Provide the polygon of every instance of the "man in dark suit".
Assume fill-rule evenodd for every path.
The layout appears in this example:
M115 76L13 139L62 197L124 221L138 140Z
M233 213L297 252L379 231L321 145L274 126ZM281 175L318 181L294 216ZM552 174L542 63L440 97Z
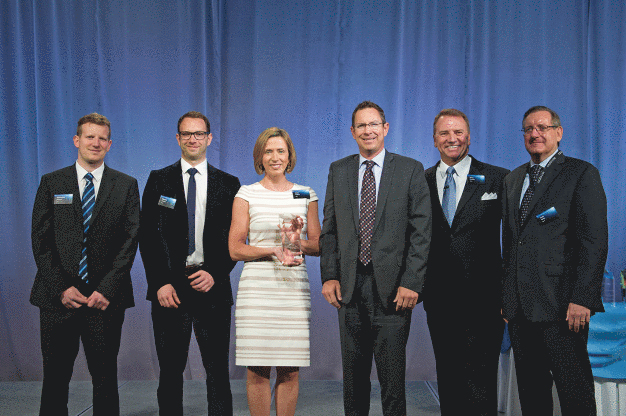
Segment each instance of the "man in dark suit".
M192 328L197 339L206 374L208 415L232 415L232 397L229 380L229 356L231 309L233 302L229 274L236 263L231 260L228 250L228 237L231 221L233 200L240 186L239 179L211 166L206 160L206 150L212 139L208 118L199 112L188 112L179 119L176 137L182 153L182 159L170 166L151 172L143 196L140 248L148 282L148 298L152 303L152 316L156 347L160 369L159 387L157 393L160 415L183 415L183 372L186 365Z
M81 338L93 384L93 415L119 415L119 399L117 387L117 360L125 309L134 306L130 272L136 252L140 210L138 185L136 179L103 165L104 157L111 147L110 122L105 116L94 113L83 117L78 121L77 134L72 138L78 150L78 158L75 164L43 176L34 203L32 222L32 245L37 271L30 299L31 303L40 308L41 343L44 371L40 415L68 415L68 389Z
M470 126L466 115L457 109L444 109L435 118L433 126L434 145L439 151L442 160L425 172L430 192L433 217L433 228L423 300L436 360L438 388L442 416L451 415L497 415L497 372L504 325L501 316L501 291L502 263L500 242L501 202L503 182L508 170L480 162L468 154L470 143Z
M383 110L373 102L365 101L358 105L352 115L351 133L359 148L359 155L352 155L331 164L325 198L323 228L320 241L323 294L327 301L338 309L342 351L344 386L344 406L346 415L368 415L369 409L371 363L374 356L380 382L384 415L406 415L405 382L406 349L412 310L416 304L423 285L431 233L431 213L429 193L424 177L422 164L412 159L384 151L384 139L389 129Z
M552 415L552 382L556 385L563 415L596 415L593 378L587 351L588 325L590 314L604 311L601 299L601 284L607 255L608 235L606 198L597 169L587 162L565 156L558 146L564 132L560 119L554 111L546 107L536 106L528 110L523 117L523 129L525 146L532 160L512 171L505 179L503 201L503 258L505 267L503 285L503 316L508 320L515 360L521 407L524 415Z

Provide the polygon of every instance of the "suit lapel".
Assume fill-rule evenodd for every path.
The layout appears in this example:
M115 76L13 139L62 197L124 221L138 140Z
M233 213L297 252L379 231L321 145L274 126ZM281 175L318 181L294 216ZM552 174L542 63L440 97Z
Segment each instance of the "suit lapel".
M93 212L91 222L93 224L106 200L114 188L114 185L117 179L111 175L109 168L105 165L100 186L97 194L96 201Z
M75 165L72 165L66 170L65 175L65 180L67 181L67 185L68 189L72 189L73 201L77 201L73 205L76 220L80 222L81 226L81 234L82 232L82 220L83 216L82 211L82 202L78 185L77 171Z
M203 162L207 164L207 188L205 218L204 227L205 233L204 231L203 236L208 234L206 232L207 226L210 222L209 219L214 211L214 207L216 191L217 182L214 178L215 172L214 168L207 162Z
M359 228L359 199L358 190L359 168L359 156L358 154L354 156L353 162L352 160L347 164L346 175L345 180L348 185L348 193L353 215L353 219L355 223L355 228L358 232Z
M518 231L517 235L519 235L519 231L521 230L521 225L519 222L519 218L520 214L519 210L520 206L520 202L522 198L522 192L523 184L525 179L528 163L525 165L525 167L515 179L513 185L513 195L510 199L513 206L513 213L517 230Z
M442 220L437 222L440 223L445 224L446 227L450 228L450 227L445 217L439 196L438 191L436 174L437 176L437 169L441 161L438 161L434 167L429 171L425 173L425 177L428 184L431 189L431 195L433 198L431 204L433 207L433 217L436 216Z
M376 205L376 213L373 231L375 233L377 226L380 222L380 221L392 183L392 180L394 176L395 166L395 162L392 154L388 150L385 154L384 164L381 177Z
M472 182L466 179L466 181L462 195L457 207L454 218L453 225L458 221L456 221L461 215L462 210L466 204L473 196L476 192L479 187L478 182ZM470 167L469 174L474 175L482 175L482 173L478 167L479 162L472 158Z

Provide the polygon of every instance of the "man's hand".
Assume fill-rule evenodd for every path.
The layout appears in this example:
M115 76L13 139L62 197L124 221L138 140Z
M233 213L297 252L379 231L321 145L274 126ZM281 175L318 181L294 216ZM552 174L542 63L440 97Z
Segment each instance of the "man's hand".
M340 301L342 300L341 293L341 289L340 284L338 280L330 280L323 283L322 293L325 299L332 305L338 309L342 307L341 306Z
M73 286L64 291L61 296L61 302L66 308L71 309L79 308L84 304L88 304L88 299Z
M90 296L88 299L87 305L88 307L98 309L104 311L109 306L110 302L100 293L96 291L94 291Z
M419 294L416 292L406 288L400 286L398 289L397 294L393 302L397 303L396 304L396 311L408 309L411 310L416 306Z
M162 307L171 308L178 308L178 305L181 303L177 296L176 291L171 284L166 284L160 288L157 292L157 297L159 302Z
M589 323L590 317L590 311L588 308L572 303L570 303L568 307L566 319L568 322L569 329L575 332L579 332L579 330L584 328L585 324Z
M199 270L188 277L189 280L191 280L190 284L194 290L205 293L209 291L213 286L215 282L212 276L207 272L203 270Z

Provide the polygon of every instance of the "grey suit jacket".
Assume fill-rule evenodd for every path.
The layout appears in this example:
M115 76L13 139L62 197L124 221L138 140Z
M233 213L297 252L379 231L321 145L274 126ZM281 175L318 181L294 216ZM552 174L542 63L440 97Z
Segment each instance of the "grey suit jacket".
M422 164L414 159L386 152L379 188L371 249L374 276L379 294L384 306L389 306L395 297L399 285L420 293L424 282L431 235L431 211L430 198ZM320 262L322 281L339 280L341 287L343 303L349 303L355 286L359 246L358 232L359 224L358 166L360 156L352 155L331 164L329 174L324 207L324 217L320 241L321 251Z
M95 289L110 301L110 308L121 309L134 306L133 293L130 272L136 253L140 211L138 184L134 178L105 166L91 221L88 248L89 285L83 284L78 276L78 266L82 256L83 224L81 202L75 165L43 175L35 200L32 219L32 247L37 268L37 272L30 299L32 304L41 308L63 308L60 299L62 292L74 285L85 296L89 296ZM54 204L55 195L73 194L71 204Z
M519 224L519 209L521 192L528 164L518 167L505 178L503 201L503 259L505 267L503 285L503 313L505 318L511 320L521 314L521 318L534 322L553 322L565 319L569 303L585 306L593 312L604 311L601 299L601 287L608 246L607 203L598 170L588 162L564 156L560 150L545 171L530 203L529 213L523 224ZM543 221L536 216L552 207L556 208L556 215Z

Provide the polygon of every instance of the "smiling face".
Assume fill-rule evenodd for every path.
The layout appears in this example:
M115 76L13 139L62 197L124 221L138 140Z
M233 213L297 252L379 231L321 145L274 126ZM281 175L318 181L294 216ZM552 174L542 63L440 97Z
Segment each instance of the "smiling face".
M263 167L266 175L269 176L285 175L285 171L289 163L289 150L286 141L280 136L268 138L262 159Z
M470 136L467 124L463 118L459 116L442 116L437 122L435 129L434 140L434 145L439 151L441 156L441 160L449 166L453 166L464 158L467 154L469 150L470 140Z
M86 123L82 125L82 131L79 137L77 134L73 138L74 144L78 151L78 164L90 172L102 165L105 155L110 149L112 142L110 139L110 131L109 127L92 123Z
M351 132L353 137L357 143L359 148L360 154L367 159L372 159L382 151L384 147L384 139L388 132L389 128L389 123L382 123L382 119L379 112L374 108L365 108L355 112L354 124L351 128ZM371 124L378 124L374 127L370 127Z
M553 121L550 112L546 111L538 111L528 115L523 122L523 128L533 128L529 133L524 133L524 140L526 149L530 155L534 163L540 163L557 150L560 141L562 137L563 131L563 126L553 127ZM544 132L540 132L540 127L548 127Z
M206 151L212 140L212 135L208 134L205 138L200 140L193 134L187 139L183 139L180 134L176 134L176 138L181 149L182 153L182 158L194 166L206 159ZM206 132L208 128L204 120L199 118L193 118L187 117L182 120L179 127L179 132L189 132L193 133L198 132Z

